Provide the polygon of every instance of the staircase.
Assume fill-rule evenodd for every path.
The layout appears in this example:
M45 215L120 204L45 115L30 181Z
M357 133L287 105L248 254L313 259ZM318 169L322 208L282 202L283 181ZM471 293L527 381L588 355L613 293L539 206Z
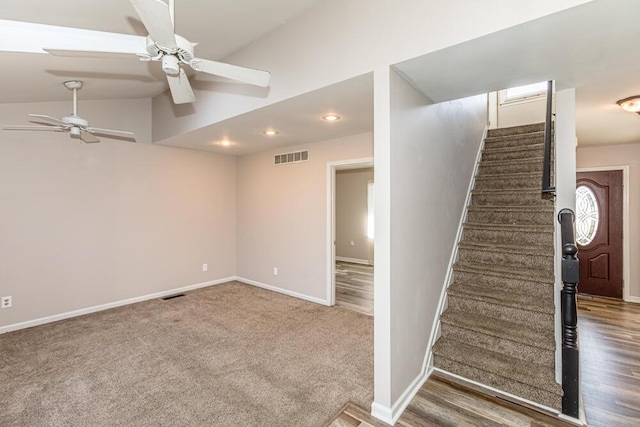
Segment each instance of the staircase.
M448 307L441 317L441 336L434 347L434 366L443 370L558 410L561 406L562 388L555 381L554 288L554 213L553 200L541 195L541 186L544 143L544 123L489 130L463 230L463 239L458 246L458 259L453 268L453 282L448 290Z

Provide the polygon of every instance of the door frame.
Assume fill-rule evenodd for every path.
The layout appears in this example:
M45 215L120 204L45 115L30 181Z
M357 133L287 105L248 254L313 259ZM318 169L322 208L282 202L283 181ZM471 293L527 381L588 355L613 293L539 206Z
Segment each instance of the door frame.
M372 157L327 162L327 238L326 242L327 246L327 281L326 300L329 306L335 305L335 241L336 237L335 228L335 191L336 171L341 170L360 169L365 168L374 167L374 158Z
M629 165L620 165L618 166L606 166L590 167L576 168L576 172L590 172L605 171L622 170L623 195L622 217L623 225L622 223L623 236L622 240L623 252L622 266L623 272L623 301L640 303L640 297L631 297L629 292L630 278L629 233Z

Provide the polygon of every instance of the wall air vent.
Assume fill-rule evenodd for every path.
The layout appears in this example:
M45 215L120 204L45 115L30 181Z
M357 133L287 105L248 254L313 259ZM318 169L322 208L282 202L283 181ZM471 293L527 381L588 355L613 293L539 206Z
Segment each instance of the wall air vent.
M275 155L274 162L276 165L288 163L295 163L304 162L309 160L309 153L308 149L303 151L300 151Z

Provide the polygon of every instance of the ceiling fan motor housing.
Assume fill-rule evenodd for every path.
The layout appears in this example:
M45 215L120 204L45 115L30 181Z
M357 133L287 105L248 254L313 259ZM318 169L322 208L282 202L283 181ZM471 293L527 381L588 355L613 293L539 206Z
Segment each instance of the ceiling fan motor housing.
M146 43L146 50L153 59L160 57L162 58L162 68L165 73L172 75L177 75L179 72L179 62L188 64L195 58L193 44L183 37L176 34L175 37L177 46L177 49L171 49L159 45L149 36L147 36Z

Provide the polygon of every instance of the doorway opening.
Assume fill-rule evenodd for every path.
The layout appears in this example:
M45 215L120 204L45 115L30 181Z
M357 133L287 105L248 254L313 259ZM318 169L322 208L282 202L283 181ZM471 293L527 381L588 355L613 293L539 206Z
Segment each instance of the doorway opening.
M337 305L369 315L373 315L374 267L374 232L373 221L374 176L372 159L356 160L330 163L328 172L329 180L329 216L330 223L328 235L329 293L331 305Z

